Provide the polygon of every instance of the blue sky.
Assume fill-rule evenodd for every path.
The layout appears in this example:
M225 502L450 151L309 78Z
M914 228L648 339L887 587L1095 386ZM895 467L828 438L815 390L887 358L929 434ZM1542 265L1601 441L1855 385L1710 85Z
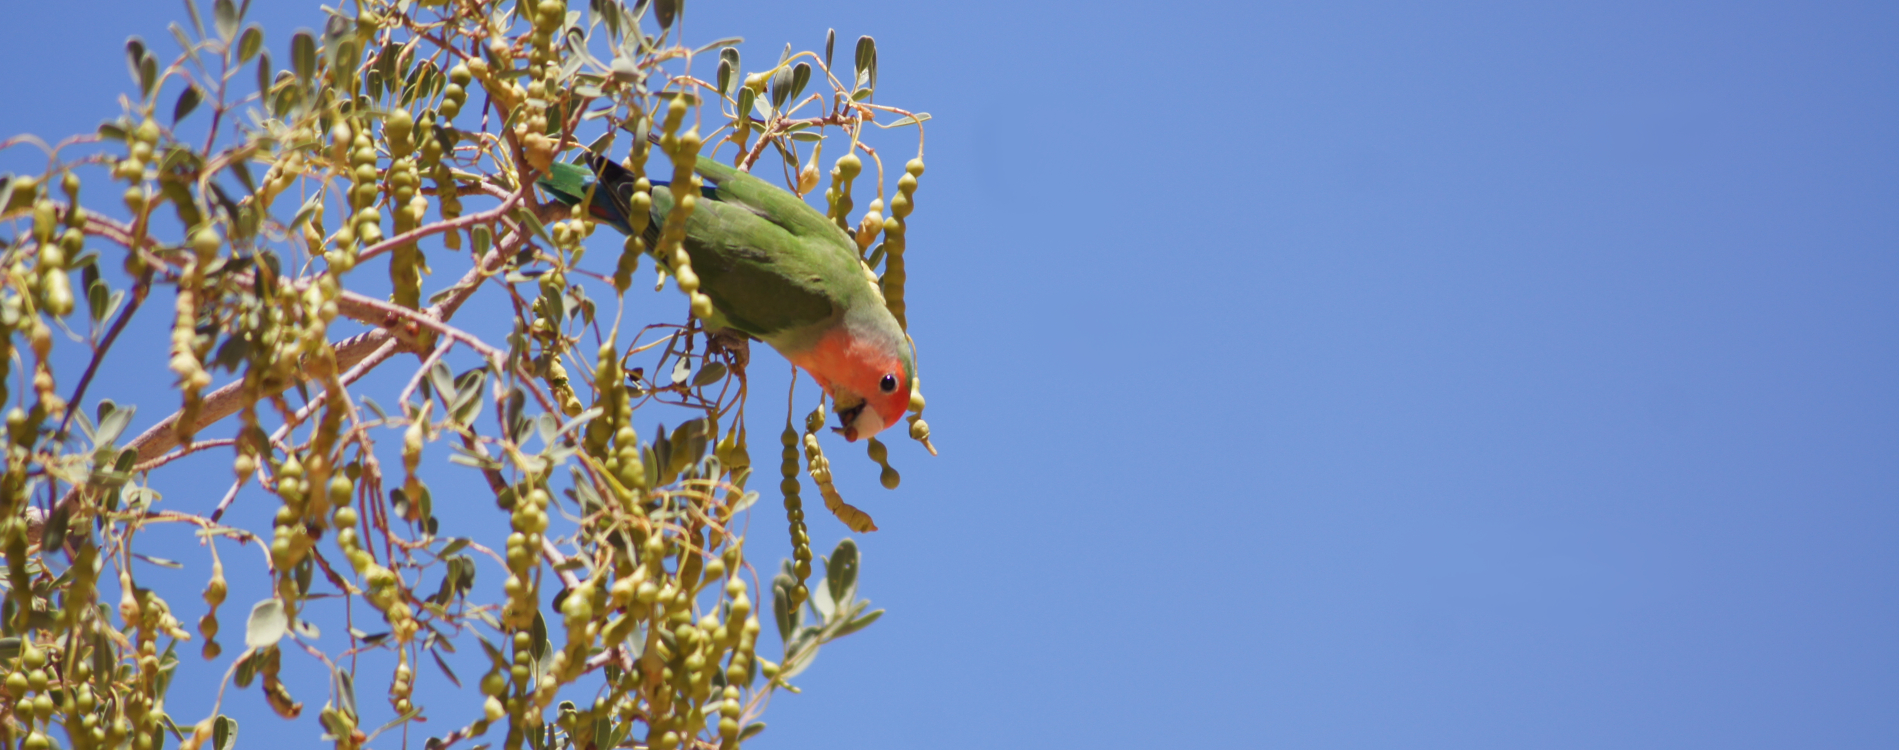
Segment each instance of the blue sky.
M1149 747L1480 748L1892 747L1896 723L1895 11L1891 3L695 3L686 28L699 41L741 34L749 61L821 44L826 27L880 40L880 100L930 111L928 162L910 232L911 314L939 457L893 442L903 488L885 493L856 449L835 448L846 495L874 514L883 530L864 537L864 594L890 613L874 627L826 650L796 695L777 698L757 747ZM120 48L130 33L162 44L177 3L20 3L0 33L0 131L53 135L92 129L130 86ZM269 2L254 10L279 61L293 28L321 26L315 3ZM219 463L159 482L170 503L207 508L226 486ZM281 730L252 692L227 699L251 741ZM152 328L115 365L162 368L163 335ZM784 555L778 518L755 517L756 564ZM123 398L149 403L136 430L169 408L152 383L126 383ZM194 620L199 580L154 569ZM815 516L816 545L827 550L844 528ZM0 170L38 169L38 159L10 150ZM233 631L247 603L224 609Z

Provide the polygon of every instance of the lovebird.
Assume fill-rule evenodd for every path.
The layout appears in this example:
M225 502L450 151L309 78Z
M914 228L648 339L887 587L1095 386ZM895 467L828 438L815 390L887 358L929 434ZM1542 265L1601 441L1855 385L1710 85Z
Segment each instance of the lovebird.
M831 399L843 426L834 429L850 441L872 436L897 422L908 410L916 364L911 344L861 263L855 243L840 227L797 197L758 178L709 159L699 159L694 169L706 183L687 225L684 247L715 312L705 323L710 330L729 329L763 341L815 379ZM576 206L598 180L588 211L595 221L630 235L629 206L635 190L633 174L610 160L588 152L586 165L556 162L537 184L565 206ZM653 189L645 240L648 248L655 247L673 200L670 190Z

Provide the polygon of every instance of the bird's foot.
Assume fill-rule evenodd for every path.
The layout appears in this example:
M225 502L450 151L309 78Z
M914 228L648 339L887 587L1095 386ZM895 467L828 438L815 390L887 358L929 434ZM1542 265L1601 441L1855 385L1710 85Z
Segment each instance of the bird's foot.
M749 338L743 334L729 328L707 333L708 354L726 353L730 354L732 361L742 371L749 362Z

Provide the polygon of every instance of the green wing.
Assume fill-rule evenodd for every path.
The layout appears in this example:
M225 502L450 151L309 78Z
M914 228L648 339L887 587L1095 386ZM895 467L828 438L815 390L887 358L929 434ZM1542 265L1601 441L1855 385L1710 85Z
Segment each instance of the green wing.
M827 218L799 198L757 177L710 159L698 159L695 164L695 171L715 185L713 193L716 200L745 207L795 236L826 241L838 245L846 253L855 257L855 245L846 234Z
M707 159L699 161L696 170L714 185L689 218L685 246L705 293L712 299L723 323L781 348L802 349L854 302L855 293L868 293L853 245L843 232L803 201L759 179ZM653 246L673 202L670 190L655 189L647 241Z

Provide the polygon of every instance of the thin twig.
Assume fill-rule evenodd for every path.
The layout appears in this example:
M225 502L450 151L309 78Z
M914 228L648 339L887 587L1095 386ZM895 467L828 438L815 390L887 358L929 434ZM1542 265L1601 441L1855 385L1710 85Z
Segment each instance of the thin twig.
M66 433L76 408L83 409L83 399L92 380L101 362L129 321L139 308L147 295L142 292L136 293L108 330L81 377L59 426L55 433L62 435ZM141 288L149 285L150 277L149 271L136 285Z

